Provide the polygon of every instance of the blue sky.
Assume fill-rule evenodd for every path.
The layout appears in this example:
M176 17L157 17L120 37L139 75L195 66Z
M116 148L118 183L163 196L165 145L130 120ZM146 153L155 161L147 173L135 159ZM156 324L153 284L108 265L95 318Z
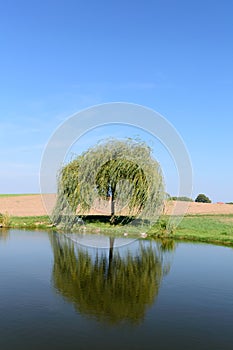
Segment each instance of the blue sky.
M123 101L144 105L157 111L170 121L184 140L192 161L194 177L193 198L199 193L205 193L214 201L233 201L233 187L232 182L233 164L232 160L233 140L232 136L233 122L233 2L229 0L219 2L206 0L186 1L182 0L140 1L79 1L65 0L17 1L0 2L0 94L1 98L0 113L0 128L1 132L0 145L1 164L0 177L0 193L27 193L39 192L39 175L42 152L54 130L72 114L96 104L118 101ZM167 167L168 189L173 192L172 178Z

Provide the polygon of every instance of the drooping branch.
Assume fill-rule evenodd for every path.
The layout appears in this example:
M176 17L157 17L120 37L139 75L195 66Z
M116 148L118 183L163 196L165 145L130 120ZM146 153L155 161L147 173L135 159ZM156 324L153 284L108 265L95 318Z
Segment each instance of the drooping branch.
M149 220L161 212L165 193L162 173L158 162L153 159L151 155L151 149L144 143L129 139L123 141L112 139L99 144L89 149L70 163L63 167L59 175L58 190L58 198L53 217L56 224L62 221L70 222L71 227L75 220L75 216L89 211L96 200L110 198L111 206L111 221L114 222L114 218L116 214L116 204L127 204L129 215L138 216Z

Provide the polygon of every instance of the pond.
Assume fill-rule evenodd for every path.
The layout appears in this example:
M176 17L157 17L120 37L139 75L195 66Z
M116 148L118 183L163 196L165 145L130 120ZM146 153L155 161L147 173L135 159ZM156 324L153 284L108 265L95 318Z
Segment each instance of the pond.
M0 348L4 350L51 349L149 349L233 349L233 249L218 246L202 244L158 242L145 240L113 239L105 237L109 243L109 248L91 247L90 242L104 242L102 235L64 235L39 231L1 230L0 238ZM89 242L87 247L84 242Z

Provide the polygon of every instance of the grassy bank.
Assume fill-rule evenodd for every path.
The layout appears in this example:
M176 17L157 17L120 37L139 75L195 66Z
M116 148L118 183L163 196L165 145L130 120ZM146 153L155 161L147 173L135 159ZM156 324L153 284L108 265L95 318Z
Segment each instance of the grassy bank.
M201 215L185 216L179 225L172 233L168 233L166 229L166 224L167 218L163 218L161 222L150 229L148 233L148 237L153 238L168 238L185 241L194 241L233 246L233 215ZM92 217L94 216L85 218L85 228L87 232L116 232L120 234L129 233L127 234L139 233L143 231L141 228L139 230L129 226L112 226L107 222L108 218L104 217ZM55 229L51 223L48 216L37 216L33 217L11 217L5 218L5 222L3 226L11 228L40 229Z
M202 216L204 215L196 216L189 216L184 218L174 233L174 238L179 239L184 239L194 241L199 241L212 243L219 244L229 245L233 246L233 215L232 214L228 215L210 215Z
M185 216L181 222L175 230L171 234L167 234L165 229L159 230L154 227L148 232L151 237L162 237L167 235L177 240L196 241L210 243L233 246L233 214L227 215L201 215Z
M8 216L6 213L2 218L2 220L0 216L0 225L1 225L5 228L12 228L17 229L15 228L23 229L21 228L28 229L50 229L54 226L51 223L50 218L47 216L36 216L20 217Z

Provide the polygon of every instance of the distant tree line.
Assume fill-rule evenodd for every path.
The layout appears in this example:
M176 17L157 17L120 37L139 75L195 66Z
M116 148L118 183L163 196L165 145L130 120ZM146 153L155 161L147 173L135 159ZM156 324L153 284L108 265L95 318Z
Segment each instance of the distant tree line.
M194 202L194 200L193 199L186 196L170 196L167 192L167 200L181 201ZM211 200L204 194L198 194L198 195L195 200L195 202L200 203L211 203ZM229 202L231 203L226 203L229 204L233 204L233 202Z
M202 193L197 195L196 199L194 200L193 199L186 196L172 196L168 193L166 193L166 200L175 201L183 201L192 202L207 203L211 203L212 201L206 195ZM224 203L226 204L230 204L233 205L233 201L229 202ZM223 203L224 202L217 202L219 203Z
M170 200L178 201L182 201L193 202L193 199L185 196L174 196L170 197Z
M193 202L193 199L186 196L172 196L168 193L166 193L166 198L167 200L176 201L182 201Z

